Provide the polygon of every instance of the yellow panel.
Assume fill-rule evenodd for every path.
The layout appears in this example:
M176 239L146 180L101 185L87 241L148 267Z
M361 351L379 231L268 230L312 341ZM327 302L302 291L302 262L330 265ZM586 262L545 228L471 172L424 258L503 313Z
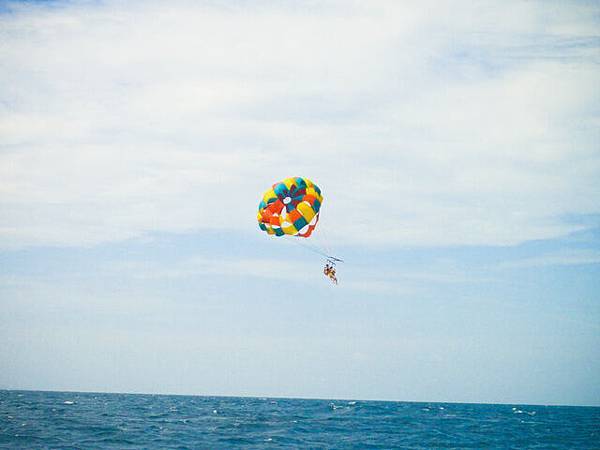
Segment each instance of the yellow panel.
M267 205L269 200L272 198L276 197L276 196L273 189L271 188L264 193L263 198L263 200Z
M284 233L287 234L296 234L297 232L296 228L294 227L292 223L286 222L282 222L281 227Z
M285 186L286 186L289 190L294 183L295 185L295 178L287 178L282 181Z
M311 221L315 215L315 213L311 205L306 202L302 202L297 205L297 208L308 223L309 222Z

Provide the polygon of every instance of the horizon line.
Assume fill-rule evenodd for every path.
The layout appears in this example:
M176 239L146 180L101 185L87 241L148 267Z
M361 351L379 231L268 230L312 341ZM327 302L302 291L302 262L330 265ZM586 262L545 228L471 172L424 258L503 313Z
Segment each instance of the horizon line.
M353 398L311 397L299 397L259 395L231 395L219 394L215 395L201 394L163 393L141 392L131 392L71 390L34 389L12 388L0 388L0 391L13 392L65 393L78 394L102 394L125 395L179 396L184 397L232 398L257 399L299 400L330 401L351 401L374 402L399 403L432 404L478 405L530 406L541 407L563 407L586 408L600 408L600 404L595 405L591 404L536 403L500 402L495 403L484 401L442 401L408 400L370 399L357 397Z

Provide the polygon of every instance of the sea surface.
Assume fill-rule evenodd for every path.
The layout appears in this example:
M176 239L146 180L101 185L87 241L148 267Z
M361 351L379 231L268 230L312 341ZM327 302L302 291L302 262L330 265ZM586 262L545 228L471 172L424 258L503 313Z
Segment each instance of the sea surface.
M82 448L186 448L227 449L240 447L261 449L284 448L407 448L475 448L479 449L506 448L577 449L600 448L600 408L590 407L436 403L390 402L373 401L216 397L126 394L20 391L0 391L0 448Z

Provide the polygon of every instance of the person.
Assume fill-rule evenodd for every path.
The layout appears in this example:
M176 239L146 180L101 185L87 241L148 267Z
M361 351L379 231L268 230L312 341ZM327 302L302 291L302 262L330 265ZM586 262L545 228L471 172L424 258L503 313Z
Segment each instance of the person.
M334 268L333 264L328 261L327 262L324 269L324 273L334 284L338 284L335 267Z
M337 285L338 283L337 277L336 276L336 272L335 268L332 267L329 273L329 277L333 283Z

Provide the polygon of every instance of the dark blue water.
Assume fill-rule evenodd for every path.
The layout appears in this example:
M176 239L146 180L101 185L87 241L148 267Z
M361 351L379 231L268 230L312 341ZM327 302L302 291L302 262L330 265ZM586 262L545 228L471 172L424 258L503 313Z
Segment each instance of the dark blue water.
M571 449L600 448L600 408L541 406L322 400L180 396L17 391L0 391L0 446L4 448L231 448L237 447L254 448L467 448L558 448Z

